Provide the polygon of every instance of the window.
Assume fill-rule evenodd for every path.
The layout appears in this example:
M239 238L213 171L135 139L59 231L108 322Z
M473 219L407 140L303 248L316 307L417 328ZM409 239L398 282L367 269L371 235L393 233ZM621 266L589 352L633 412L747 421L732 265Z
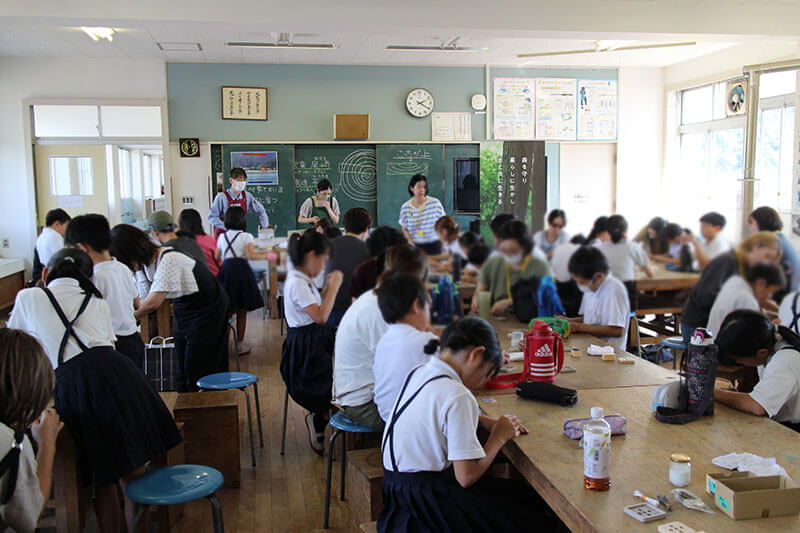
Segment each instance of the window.
M161 111L159 106L110 106L100 105L100 116L103 137L161 137Z
M51 196L90 196L94 194L93 185L93 178L92 157L88 156L75 157L71 156L50 156L49 161Z
M795 94L797 87L797 71L785 71L762 74L759 79L759 99L763 99L775 96L791 94Z
M756 159L756 180L754 206L766 205L771 206L780 212L787 213L791 212L792 202L793 168L792 155L795 118L795 106L782 106L760 110L759 117Z
M711 85L700 87L700 88L683 91L682 95L681 124L689 124L709 121L712 119L713 99L713 89Z
M162 133L161 110L159 106L132 105L126 106L96 105L38 105L33 105L33 119L34 135L38 138L81 138L102 139L111 137L116 138L160 138Z
M34 136L38 137L66 137L70 138L81 137L97 137L99 133L99 126L97 106L75 105L33 105Z
M131 154L130 150L124 149L119 149L118 153L119 163L120 196L122 198L131 198L132 196L133 182L131 170Z

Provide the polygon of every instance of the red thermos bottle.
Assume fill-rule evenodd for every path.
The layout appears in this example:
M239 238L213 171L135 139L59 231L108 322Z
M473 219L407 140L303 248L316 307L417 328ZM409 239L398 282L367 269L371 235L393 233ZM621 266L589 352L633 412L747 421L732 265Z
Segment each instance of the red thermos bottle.
M552 383L564 364L564 347L562 339L544 321L534 321L531 330L526 336L525 350L526 372L525 380Z

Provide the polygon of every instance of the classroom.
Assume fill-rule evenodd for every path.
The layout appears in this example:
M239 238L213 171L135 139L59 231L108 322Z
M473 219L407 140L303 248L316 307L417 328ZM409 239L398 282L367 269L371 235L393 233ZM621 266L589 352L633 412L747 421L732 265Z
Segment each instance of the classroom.
M781 0L482 2L173 1L7 1L0 2L0 322L0 532L398 532L421 531L683 532L800 530L800 122L800 4Z

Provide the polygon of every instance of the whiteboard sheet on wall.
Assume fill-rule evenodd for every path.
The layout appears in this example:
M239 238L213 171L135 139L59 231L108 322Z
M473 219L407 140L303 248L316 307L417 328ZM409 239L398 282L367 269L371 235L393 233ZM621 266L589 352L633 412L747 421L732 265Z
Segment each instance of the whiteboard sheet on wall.
M618 104L617 93L617 80L586 80L580 79L578 83L577 140L616 140L617 136Z
M472 141L472 126L471 121L472 117L471 113L458 113L441 112L432 114L432 141Z
M536 104L535 108L536 118L536 128L535 135L537 140L576 140L577 79L564 78L536 78Z
M493 79L493 138L497 140L530 140L534 138L535 131L534 110L535 78L519 78L499 77Z

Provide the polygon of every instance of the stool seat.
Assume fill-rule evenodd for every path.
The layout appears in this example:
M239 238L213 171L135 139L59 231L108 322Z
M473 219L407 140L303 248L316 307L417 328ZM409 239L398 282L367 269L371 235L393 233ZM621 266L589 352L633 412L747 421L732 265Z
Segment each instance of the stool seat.
M686 350L687 346L682 337L678 336L664 338L660 343L663 347L681 350Z
M171 505L185 503L211 496L223 485L224 477L218 470L207 466L197 465L175 465L151 470L130 482L126 492L128 497L135 502L144 505Z
M225 390L237 388L243 388L254 384L258 382L258 377L253 374L244 372L222 372L209 375L202 378L197 381L197 386L202 389L213 390Z
M355 433L373 433L377 431L369 427L368 427L357 424L347 417L344 412L341 411L336 413L330 418L329 422L332 427L341 431Z

